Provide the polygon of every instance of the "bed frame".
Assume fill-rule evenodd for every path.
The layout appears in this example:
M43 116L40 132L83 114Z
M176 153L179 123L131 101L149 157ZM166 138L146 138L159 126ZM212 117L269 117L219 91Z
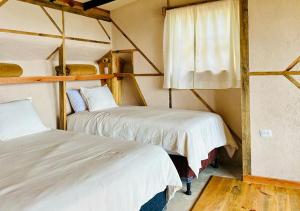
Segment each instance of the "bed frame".
M154 196L154 197L141 207L140 211L161 211L165 210L165 208L167 204L167 189L164 190L166 191L161 192Z
M179 155L169 155L175 166L182 180L182 181L186 183L186 192L184 192L188 195L192 195L191 187L193 179L196 177L195 173L192 171L188 164L187 158ZM218 162L217 155L218 149L213 149L208 155L208 159L206 160L201 161L201 165L202 167L200 170L200 172L207 168L207 167L211 166L215 168L218 168Z

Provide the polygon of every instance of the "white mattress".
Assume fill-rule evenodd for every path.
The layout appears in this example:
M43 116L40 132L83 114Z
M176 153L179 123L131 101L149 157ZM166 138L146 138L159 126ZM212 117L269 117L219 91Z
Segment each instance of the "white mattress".
M146 107L129 106L131 107L122 107L95 112L85 112L73 114L68 117L68 130L109 137L149 144L159 145L169 152L187 157L190 168L198 175L201 165L201 161L207 159L209 152L218 147L225 146L229 155L232 156L238 147L227 127L220 116L214 113L188 110L163 109Z
M137 210L155 195L163 190L168 186L168 194L171 199L176 190L181 189L181 182L174 166L166 153L159 147L128 142L121 142L106 138L60 131L49 131L12 140L11 142L0 142L0 211L92 211L107 210L111 211L130 210Z

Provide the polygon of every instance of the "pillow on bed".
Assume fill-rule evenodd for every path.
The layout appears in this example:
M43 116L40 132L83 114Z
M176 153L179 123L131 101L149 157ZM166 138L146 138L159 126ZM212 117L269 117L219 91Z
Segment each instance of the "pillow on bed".
M101 86L103 87L91 88L81 88L81 93L85 100L87 104L89 111L97 111L111 108L115 108L118 107L108 87L106 86Z
M87 109L87 106L81 94L80 95L80 90L74 89L68 89L67 92L68 98L73 109L75 113L76 113L88 110Z
M22 100L5 103L0 103L0 140L3 141L8 141L8 140L27 135L48 131L49 129L45 127L34 108L30 99L25 99L27 100Z

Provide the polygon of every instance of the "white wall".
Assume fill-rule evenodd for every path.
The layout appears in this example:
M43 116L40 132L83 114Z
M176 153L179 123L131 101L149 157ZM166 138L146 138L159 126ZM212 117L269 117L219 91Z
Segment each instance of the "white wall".
M260 76L258 77L251 77L250 83L251 113L252 161L252 175L299 181L300 181L300 117L300 90L282 76ZM294 59L300 55L300 0L249 0L250 54L250 71L261 71L284 70ZM273 132L273 137L268 139L261 138L259 134L259 129L271 129Z

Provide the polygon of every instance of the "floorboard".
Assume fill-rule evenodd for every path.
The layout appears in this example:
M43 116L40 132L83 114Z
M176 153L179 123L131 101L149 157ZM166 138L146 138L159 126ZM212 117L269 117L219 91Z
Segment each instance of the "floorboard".
M270 185L252 184L243 182L239 180L235 179L226 178L213 176L210 180L206 187L201 194L199 198L193 207L192 211L238 211L242 210L253 211L296 211L300 210L300 189L293 189L277 187Z

